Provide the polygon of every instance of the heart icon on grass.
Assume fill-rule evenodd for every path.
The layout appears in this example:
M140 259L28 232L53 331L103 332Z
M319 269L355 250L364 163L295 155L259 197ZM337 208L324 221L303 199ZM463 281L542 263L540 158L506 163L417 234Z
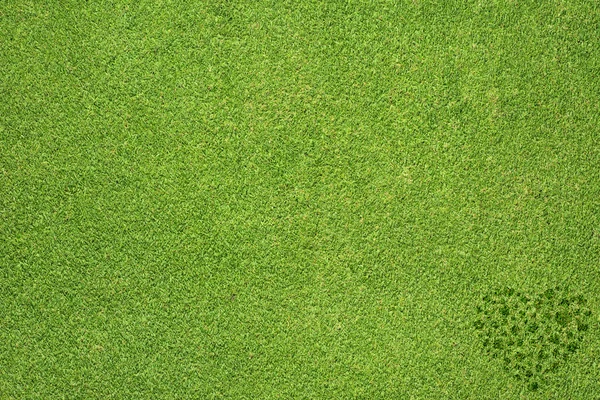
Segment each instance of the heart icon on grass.
M585 298L581 295L571 295L564 289L556 287L537 294L526 294L510 288L495 291L483 296L476 307L477 317L474 324L482 340L484 351L492 357L502 361L506 370L514 377L524 382L530 390L536 390L547 381L548 376L556 372L572 354L578 350L591 322L591 310L587 307Z

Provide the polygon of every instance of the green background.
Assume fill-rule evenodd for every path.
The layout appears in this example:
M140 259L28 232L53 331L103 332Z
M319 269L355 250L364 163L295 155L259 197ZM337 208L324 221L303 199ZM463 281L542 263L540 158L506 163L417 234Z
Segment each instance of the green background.
M313 1L30 1L0 0L0 399L148 398L264 399L281 398L597 399L600 394L600 30L600 6L595 1ZM492 288L509 286L535 294L558 283L586 296L595 320L580 348L545 386L533 393L484 353L472 324L476 300Z

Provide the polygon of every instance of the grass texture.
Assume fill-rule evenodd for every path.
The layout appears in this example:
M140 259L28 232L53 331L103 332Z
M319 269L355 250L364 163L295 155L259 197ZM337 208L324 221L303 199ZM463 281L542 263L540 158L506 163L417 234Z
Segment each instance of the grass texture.
M600 8L596 1L259 0L143 1L1 0L0 5L0 399L597 399L600 395Z

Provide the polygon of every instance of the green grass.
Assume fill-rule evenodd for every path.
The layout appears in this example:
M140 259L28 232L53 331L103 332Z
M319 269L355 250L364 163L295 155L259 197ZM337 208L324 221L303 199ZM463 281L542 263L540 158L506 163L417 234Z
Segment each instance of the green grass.
M105 2L4 0L0 2L0 399L289 399L519 399L598 399L600 392L600 9L595 1L374 1L109 1ZM537 299L556 285L566 289L565 299L582 298L592 315L585 321L567 304L542 303L545 317L505 296L496 318L513 317L529 361L538 347L564 349L555 335L578 335L579 322L587 324L573 351L553 370L540 376L538 388L514 376L519 349L503 363L505 348L486 349L480 327L508 343L511 331L478 320L483 299L507 289ZM535 341L533 325L549 330L544 341Z

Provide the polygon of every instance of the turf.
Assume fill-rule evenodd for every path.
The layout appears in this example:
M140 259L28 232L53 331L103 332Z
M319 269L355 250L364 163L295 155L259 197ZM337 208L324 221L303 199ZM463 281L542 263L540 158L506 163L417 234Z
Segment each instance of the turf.
M595 1L380 1L109 1L105 2L4 0L0 2L0 398L5 399L221 399L324 398L403 399L598 399L600 388L600 8ZM555 359L536 362L539 351L554 352Z

